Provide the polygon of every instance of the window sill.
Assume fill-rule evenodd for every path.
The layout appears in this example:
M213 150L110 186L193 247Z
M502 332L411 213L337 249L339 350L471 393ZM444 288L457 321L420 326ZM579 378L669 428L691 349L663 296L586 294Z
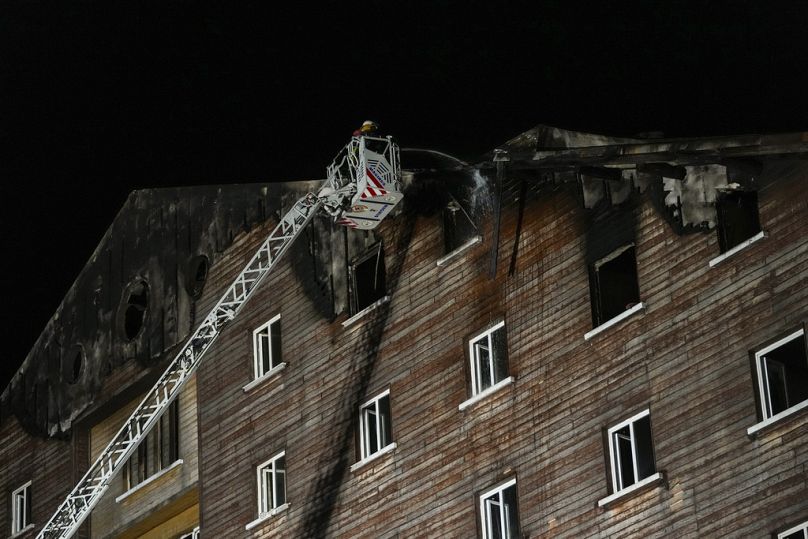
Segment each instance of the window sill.
M180 467L184 463L183 459L178 459L172 463L172 464L147 478L147 479L115 498L116 503L120 503L137 492L166 475L170 472Z
M584 338L587 341L591 339L598 334L613 326L618 324L624 320L645 309L646 305L645 302L640 302L627 310L585 333Z
M24 535L35 528L35 524L31 523L26 526L19 531L9 536L9 539L14 539L18 537L20 537Z
M394 443L389 444L375 453L356 463L351 466L350 470L353 472L358 470L368 464L376 460L382 456L391 452L396 449L398 443L392 442Z
M475 245L482 241L482 237L478 235L474 237L456 249L437 260L436 265L439 267L446 265L461 254Z
M287 366L287 362L282 362L265 373L261 377L257 378L245 385L242 389L246 393L265 382L281 371Z
M762 231L718 256L709 261L709 267L713 267L743 250L760 240L768 237L768 232Z
M391 298L388 294L356 314L341 323L343 327L347 327L353 324L380 306L385 304L389 302Z
M249 531L254 528L273 517L289 508L290 504L287 502L282 505L275 508L268 512L261 515L256 519L250 522L245 526L245 530Z
M747 429L747 436L754 437L759 433L760 433L803 410L808 409L808 400L805 400L783 411L752 426Z
M598 501L598 507L605 508L618 501L621 501L633 495L652 488L652 487L657 486L663 482L664 478L662 474L658 472L636 483Z
M516 379L512 376L510 376L470 398L462 402L457 408L462 411L480 401L508 386L514 383Z

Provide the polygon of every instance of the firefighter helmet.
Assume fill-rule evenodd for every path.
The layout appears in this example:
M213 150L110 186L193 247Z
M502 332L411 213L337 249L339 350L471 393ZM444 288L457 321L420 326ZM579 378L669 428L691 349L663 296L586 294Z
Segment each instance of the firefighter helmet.
M368 120L362 123L360 128L360 132L365 135L375 133L378 129L378 125L372 121Z

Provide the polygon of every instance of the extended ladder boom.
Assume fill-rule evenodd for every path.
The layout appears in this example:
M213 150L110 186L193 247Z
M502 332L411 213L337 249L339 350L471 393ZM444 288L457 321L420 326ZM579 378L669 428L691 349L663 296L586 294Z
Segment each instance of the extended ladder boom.
M73 535L109 487L113 478L178 394L225 326L234 319L260 283L272 269L319 210L323 209L338 221L362 195L369 171L365 154L365 138L386 144L387 151L395 161L385 160L391 171L383 186L400 201L399 183L400 171L397 160L398 148L389 138L354 137L346 148L359 158L356 165L350 167L346 175L337 174L329 167L329 177L317 195L309 194L301 198L284 216L239 275L175 357L163 374L42 529L37 539L66 539ZM373 157L380 154L368 151Z

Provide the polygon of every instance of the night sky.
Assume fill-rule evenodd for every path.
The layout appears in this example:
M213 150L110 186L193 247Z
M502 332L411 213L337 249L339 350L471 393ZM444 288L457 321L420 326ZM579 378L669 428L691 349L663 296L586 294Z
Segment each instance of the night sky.
M739 2L534 2L430 2L425 9L408 2L327 2L291 7L282 2L235 9L236 2L202 6L184 2L154 8L134 7L135 2L8 2L0 6L0 156L4 303L1 322L4 340L0 388L21 362L131 191L148 187L276 181L323 178L327 163L364 119L375 119L405 147L435 148L471 160L537 123L617 135L661 130L667 137L808 130L808 92L802 76L808 62L808 3Z

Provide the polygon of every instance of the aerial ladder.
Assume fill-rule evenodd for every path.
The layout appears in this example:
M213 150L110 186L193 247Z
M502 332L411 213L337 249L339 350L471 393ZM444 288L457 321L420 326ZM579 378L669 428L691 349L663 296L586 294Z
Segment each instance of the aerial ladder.
M75 533L107 490L130 456L173 401L224 328L235 319L247 301L316 214L325 213L338 224L354 229L367 230L375 228L402 199L399 148L391 137L353 136L327 169L327 178L317 193L309 193L299 199L283 217L224 294L185 343L155 384L38 534L38 539L69 538Z

